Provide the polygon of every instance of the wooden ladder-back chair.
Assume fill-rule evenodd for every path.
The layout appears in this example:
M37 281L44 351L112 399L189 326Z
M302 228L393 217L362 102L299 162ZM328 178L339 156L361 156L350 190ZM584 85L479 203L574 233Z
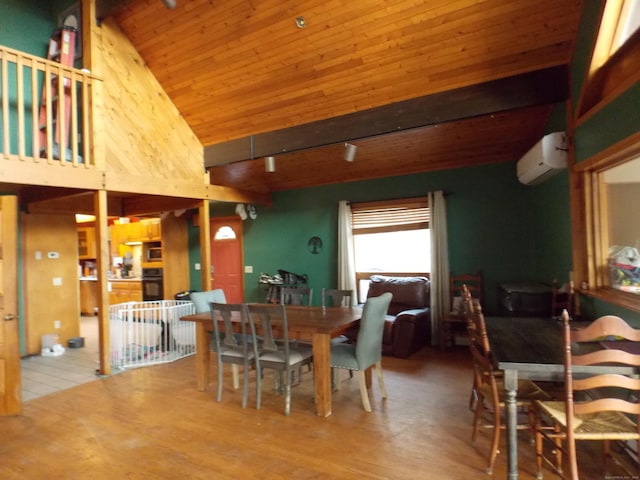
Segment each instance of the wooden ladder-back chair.
M494 369L490 345L486 329L486 325L480 303L474 304L469 294L463 289L466 296L469 344L471 353L474 375L474 382L473 387L476 400L473 406L473 418L472 441L475 443L480 428L492 430L491 445L489 452L486 472L491 476L499 448L501 431L507 429L502 420L505 410L506 396L501 372ZM532 402L536 400L551 400L549 396L531 380L518 380L518 408L527 414L527 422L519 425L517 429L534 432L535 419Z
M574 319L575 301L575 291L573 281L567 282L560 286L556 278L552 282L551 305L551 317L555 317L560 318L563 310L567 310L570 319Z
M604 442L605 459L611 458L610 441L636 441L636 448L640 446L640 380L638 376L640 361L640 329L634 329L619 317L611 315L600 317L584 328L578 329L571 328L569 314L565 309L562 314L563 327L565 399L559 402L540 401L535 403L537 415L536 432L537 477L542 479L542 467L544 463L564 478L579 480L579 475L576 442L583 440L599 440ZM640 478L640 469L636 464L636 472L610 478ZM568 461L568 472L563 472L563 457ZM552 445L551 457L544 451L547 444ZM550 420L553 428L549 429L543 422L544 418Z
M478 303L482 303L482 295L483 287L482 272L480 271L476 274L450 275L450 312L445 315L440 330L440 344L442 348L455 345L455 337L456 333L466 332L465 302L462 293L463 286L465 285L470 295Z

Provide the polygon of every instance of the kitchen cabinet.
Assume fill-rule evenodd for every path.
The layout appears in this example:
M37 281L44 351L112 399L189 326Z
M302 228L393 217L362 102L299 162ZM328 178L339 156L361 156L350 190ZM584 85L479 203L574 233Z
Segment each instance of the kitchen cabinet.
M142 302L142 282L139 280L110 280L109 305L130 302Z
M126 244L132 242L142 242L142 226L139 221L127 224L115 224L110 227L110 239L115 245Z
M161 241L161 224L159 218L154 218L152 219L144 219L140 221L141 233L141 241L145 242L156 241Z
M95 227L77 227L78 247L78 255L80 260L91 259L96 259L96 250Z

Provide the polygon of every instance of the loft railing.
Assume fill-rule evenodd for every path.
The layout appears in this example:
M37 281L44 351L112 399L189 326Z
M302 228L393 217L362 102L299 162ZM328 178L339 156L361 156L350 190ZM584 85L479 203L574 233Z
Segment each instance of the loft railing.
M28 54L0 45L0 157L9 160L31 161L53 165L95 168L95 163L92 157L93 145L92 120L93 116L92 91L94 84L100 80L87 71L73 68L39 57Z

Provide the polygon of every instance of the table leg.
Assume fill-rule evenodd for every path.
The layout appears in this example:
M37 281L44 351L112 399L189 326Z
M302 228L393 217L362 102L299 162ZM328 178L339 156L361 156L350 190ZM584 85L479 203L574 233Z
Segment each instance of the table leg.
M196 322L196 352L195 356L196 368L196 377L197 389L200 391L205 391L208 384L209 378L210 352L210 336L208 330L203 322Z
M517 438L517 400L518 371L515 369L504 370L504 385L506 396L505 402L506 412L507 447L508 465L508 480L518 480L518 461Z
M312 339L314 369L315 385L315 395L317 415L324 417L331 415L331 401L332 403L330 360L330 335L323 333L314 333Z

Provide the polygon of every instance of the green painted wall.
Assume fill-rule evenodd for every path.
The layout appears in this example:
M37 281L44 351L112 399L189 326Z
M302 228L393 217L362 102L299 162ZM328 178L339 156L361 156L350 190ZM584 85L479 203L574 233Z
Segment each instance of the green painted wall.
M453 272L475 272L482 269L485 280L485 312L497 312L497 287L500 283L518 281L540 281L548 283L555 277L566 279L571 268L571 253L567 174L563 173L541 185L533 187L524 186L517 181L514 162L433 172L422 174L288 191L274 194L272 207L258 207L258 219L243 222L245 265L253 266L253 274L245 274L245 301L263 301L265 289L257 283L261 272L273 274L282 269L308 275L310 286L316 291L337 285L337 204L339 200L359 201L378 200L426 195L428 191L443 190L447 193L450 263ZM191 265L199 261L198 232L193 227L190 231ZM319 236L324 243L320 254L311 254L306 245L311 236ZM221 216L232 214L234 205L226 207L212 205L212 215ZM199 272L191 269L191 289L201 290ZM314 303L321 301L316 293Z

